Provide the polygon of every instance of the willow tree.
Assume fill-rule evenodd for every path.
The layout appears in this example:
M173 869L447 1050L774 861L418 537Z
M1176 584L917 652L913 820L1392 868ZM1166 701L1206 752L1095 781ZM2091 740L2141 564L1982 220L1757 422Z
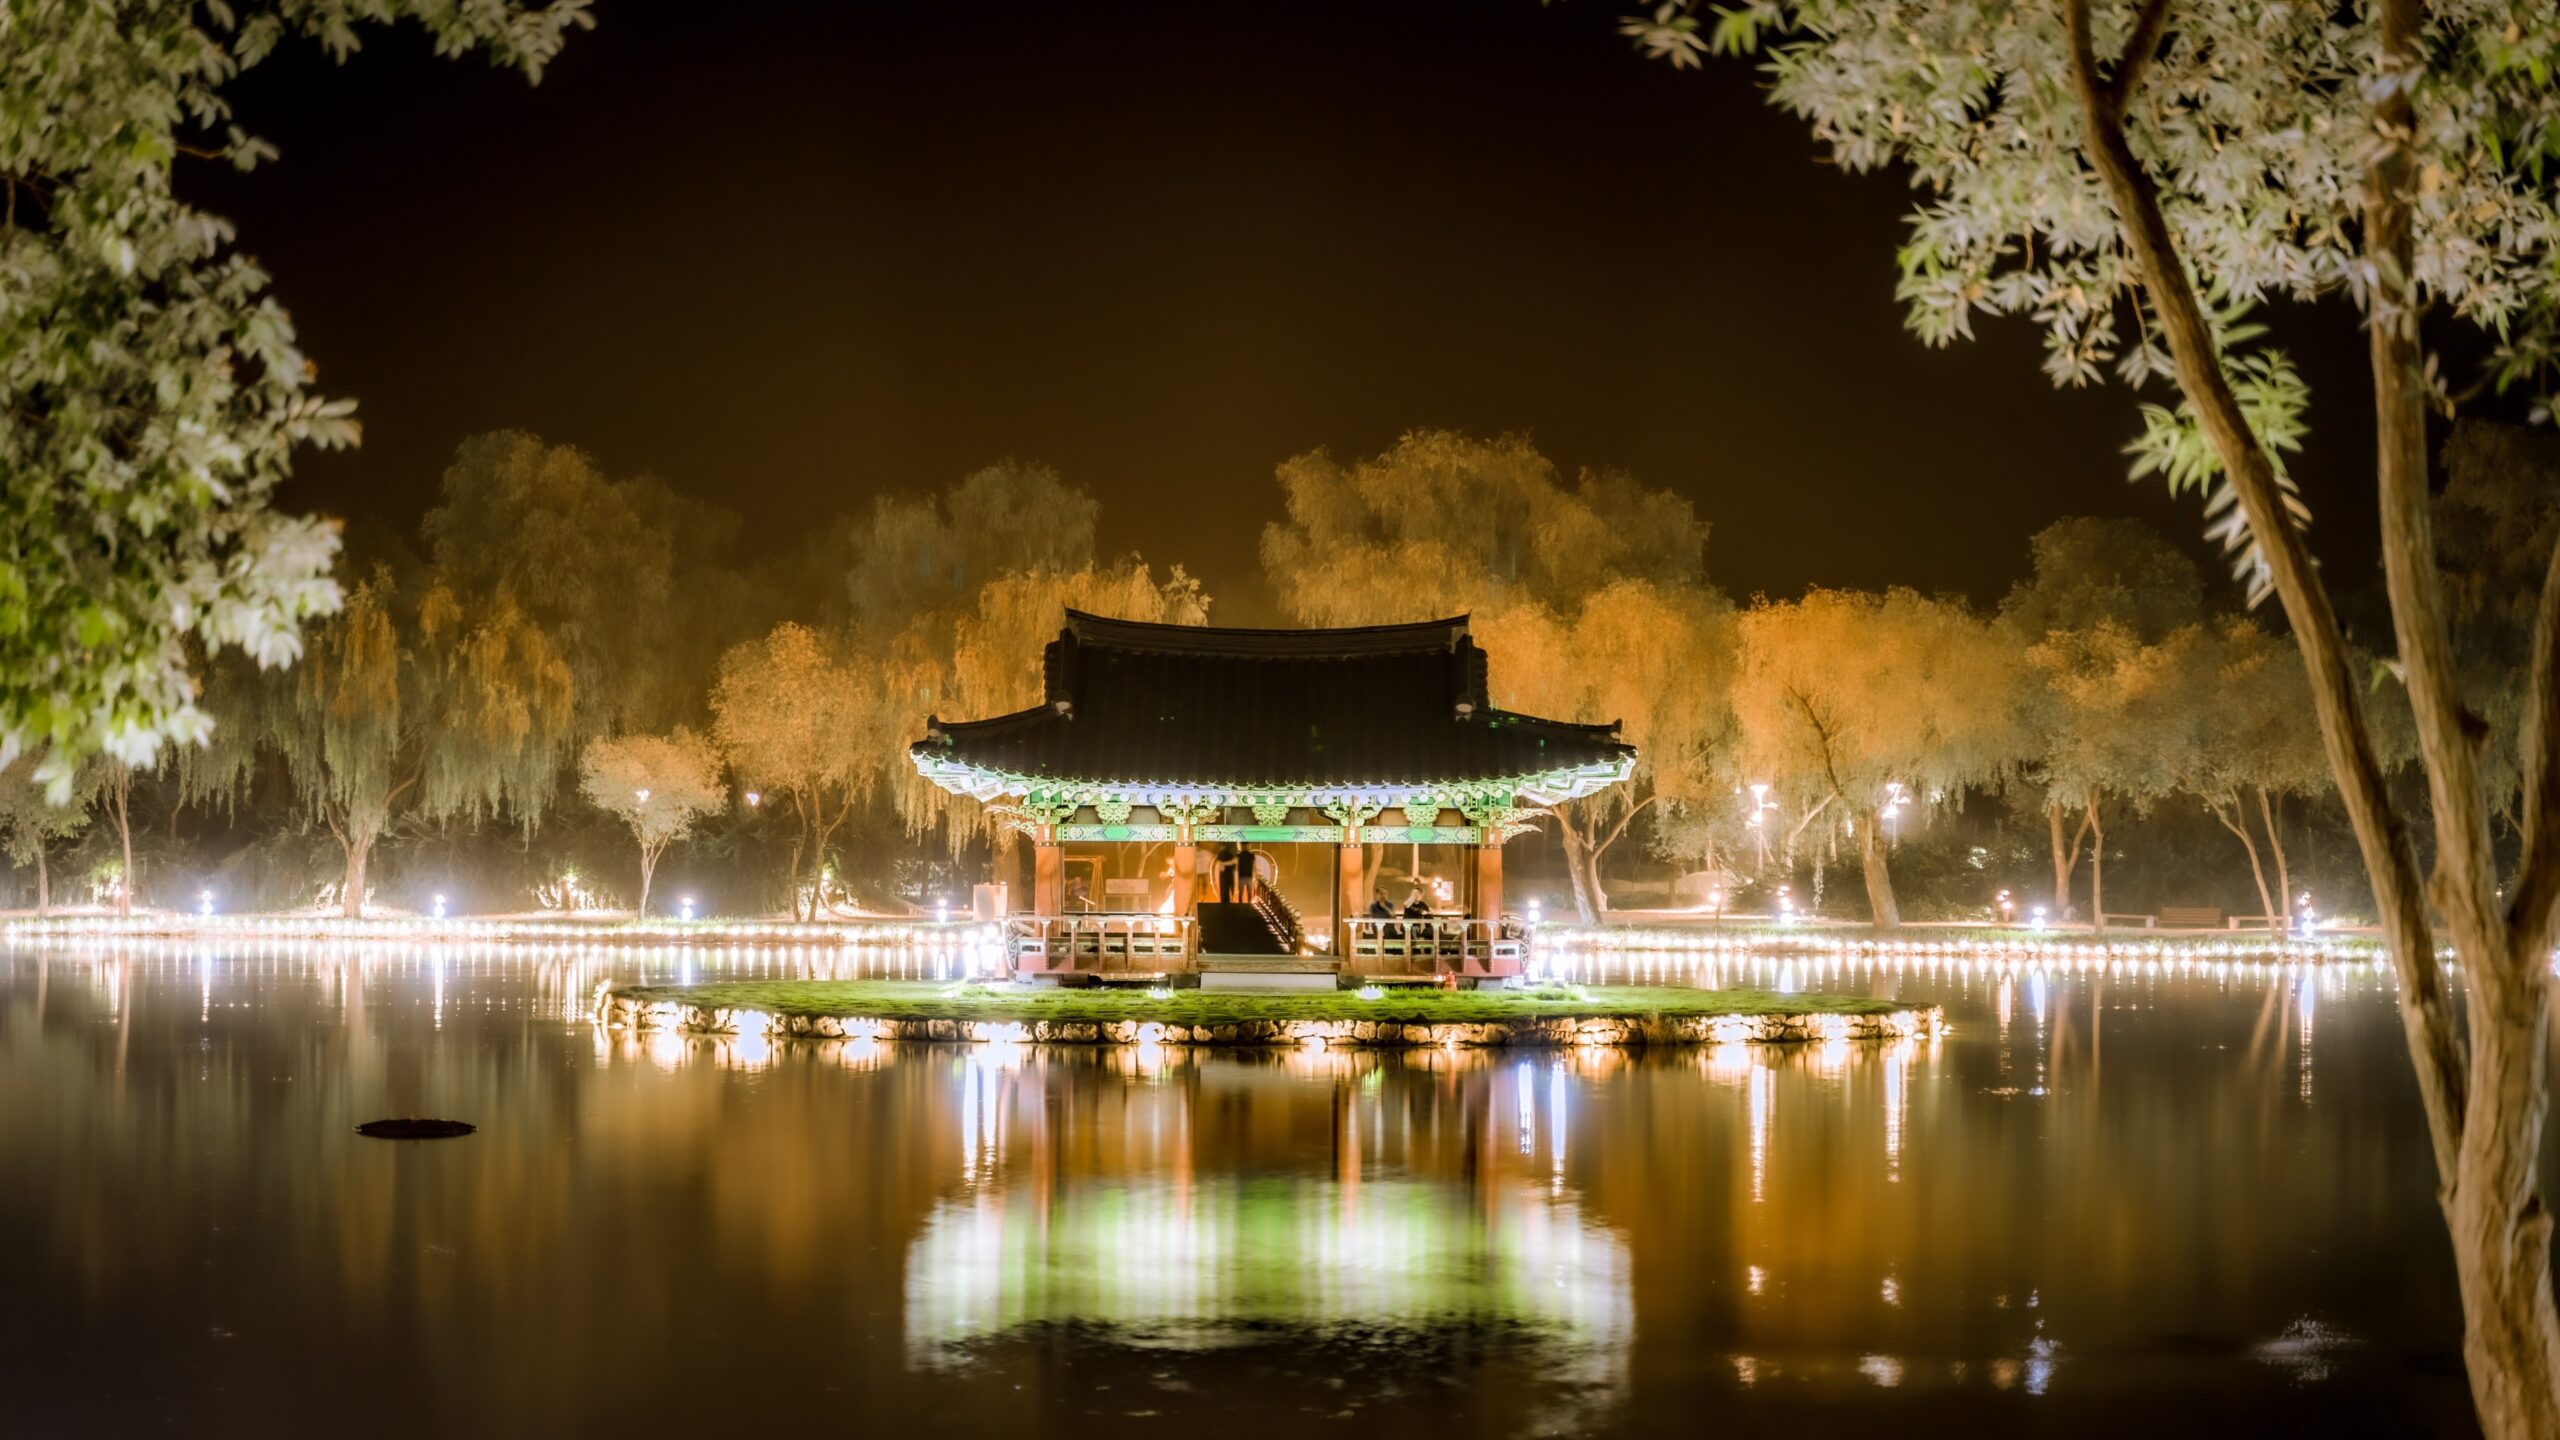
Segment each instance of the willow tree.
M2145 811L2196 772L2203 737L2201 689L2214 679L2204 655L2212 646L2205 627L2190 624L2149 645L2129 629L2103 622L2091 628L2054 631L2026 654L2034 697L2022 710L2039 717L2027 739L2030 769L2054 804L2077 810L2081 834L2090 840L2090 920L2099 933L2107 928L2103 896L2106 809L2112 803ZM2056 905L2068 908L2067 890Z
M1730 655L1730 607L1705 577L1707 529L1686 500L1615 473L1585 473L1570 482L1523 436L1486 440L1444 431L1412 431L1380 456L1345 464L1318 450L1278 467L1288 517L1267 527L1260 544L1266 576L1292 619L1309 626L1396 623L1471 612L1504 706L1583 722L1619 721L1640 755L1631 781L1552 810L1581 919L1596 921L1607 907L1600 862L1640 816L1662 807L1703 803L1717 782L1731 727L1722 683Z
M888 756L899 755L907 737L898 723L903 710L877 670L860 662L842 639L786 622L761 639L737 645L723 658L711 697L714 739L742 782L788 802L799 827L790 851L789 876L794 918L802 918L802 861L809 863L807 918L815 918L822 898L826 846L853 806L878 788Z
M2020 662L1993 627L1961 603L1898 588L1881 594L1819 589L1794 602L1759 602L1740 615L1738 658L1732 698L1746 778L1837 805L1859 851L1862 875L1875 924L1894 927L1901 919L1890 876L1888 824L1899 825L1898 811L1952 802L1965 788L1997 782L2015 769L2022 746L2015 693Z
M890 688L903 698L901 740L879 756L898 811L910 833L921 835L939 824L954 853L974 838L1009 836L996 813L923 780L906 760L904 746L934 713L980 716L1004 714L1038 705L1043 695L1042 657L1069 608L1110 617L1165 624L1202 625L1208 620L1212 597L1178 564L1160 579L1144 561L1132 555L1112 564L1086 564L1070 571L1036 568L995 574L978 584L971 608L955 615L921 615L901 630L890 650Z
M581 791L591 804L623 821L632 830L639 849L640 883L636 915L646 918L656 864L670 844L684 835L699 817L719 809L725 802L720 756L708 740L681 726L668 735L628 734L590 743L581 756Z
M705 577L678 574L679 528L735 523L708 507L683 502L653 478L611 479L586 452L516 430L471 436L460 444L440 481L439 502L421 524L437 579L468 604L503 593L545 634L577 684L577 731L582 740L665 724L698 706L703 673L679 674L674 659L702 648L688 642L693 595L678 603L679 584L698 586Z
M2203 578L2196 565L2149 526L2131 520L2070 516L2040 530L2030 541L2031 571L2001 602L1999 622L2020 654L2051 644L2058 656L2072 650L2071 637L2110 627L2137 645L2156 644L2203 616ZM2042 798L2054 878L2052 912L2058 918L2071 914L2074 875L2101 822L2087 792L2069 793L2047 785ZM2051 685L2030 685L2022 696L2036 751L2048 748L2060 730L2074 721ZM2029 766L2029 780L2049 774L2047 767Z
M40 757L30 752L0 766L0 848L16 866L32 866L36 872L38 916L50 913L49 850L53 842L76 833L87 821L94 784L78 782L95 777L95 765L74 773L78 778L67 796L58 799L37 776Z
M445 585L433 585L408 608L385 573L352 586L342 612L315 630L304 662L269 686L262 730L283 762L298 804L338 842L345 858L339 904L349 919L363 916L371 857L378 842L405 816L433 822L509 817L530 828L552 801L572 737L575 683L543 632L502 596L474 614Z
M979 469L941 492L879 499L870 516L841 539L854 652L880 672L882 689L894 700L893 739L866 759L865 787L882 790L911 835L939 828L955 853L976 838L1009 834L983 806L923 781L906 761L904 747L933 715L995 715L1039 703L1043 646L1056 635L1066 608L1155 623L1205 624L1211 600L1178 564L1161 578L1138 555L1102 559L1094 548L1099 507L1091 495L1046 466L1009 461Z
M1601 866L1608 853L1647 812L1701 812L1720 804L1733 731L1729 698L1735 644L1733 611L1720 594L1702 585L1673 586L1622 578L1588 595L1575 613L1562 618L1535 602L1496 608L1473 627L1498 688L1491 700L1506 709L1585 721L1618 720L1623 738L1637 748L1637 762L1626 783L1551 808L1580 919L1592 924L1609 910Z
M2292 888L2281 820L2285 799L2327 791L2331 782L2306 675L2291 645L2253 623L2241 620L2228 622L2197 650L2198 670L2187 686L2200 735L2185 785L2244 847L2271 931L2285 930ZM2275 868L2272 891L2265 865L2271 860Z
M2539 1160L2549 1109L2550 954L2560 927L2560 544L2542 561L2512 761L2522 794L2515 870L2501 874L2488 748L2499 740L2464 695L2429 489L2427 417L2553 393L2560 347L2560 9L2543 0L2375 0L2357 7L2269 5L2252 0L1877 0L1744 0L1705 27L1689 0L1676 0L1628 25L1652 49L1689 63L1714 46L1765 53L1777 103L1802 117L1849 168L1897 167L1923 191L1899 268L1914 329L1936 344L1971 334L1976 315L2029 315L2046 330L2049 372L2060 382L2168 382L2175 401L2146 407L2137 466L2201 492L2253 589L2277 598L2305 663L2325 751L2375 895L2435 1158L2465 1312L2464 1356L2478 1419L2493 1438L2560 1435L2560 1336ZM2270 295L2350 307L2366 325L2385 596L2428 800L2429 861L2393 803L2360 672L2311 549L2282 457L2309 424L2309 392L2289 362L2236 312ZM2429 352L2430 335L2487 351L2483 373L2456 377ZM2469 1002L2458 1021L2430 915L2441 923Z
M234 647L273 667L299 655L302 623L336 608L334 526L278 512L271 503L299 445L351 445L358 436L350 405L311 390L312 369L260 266L234 246L229 222L186 201L172 175L179 156L207 157L246 169L276 153L233 123L227 87L289 39L312 39L343 60L366 22L417 21L444 54L474 51L535 78L570 26L587 23L583 0L528 7L497 0L303 0L303 4L9 4L0 15L0 349L0 581L0 760L41 744L44 778L60 798L89 757L107 751L129 766L153 764L163 743L201 740L210 722L197 704L193 670L205 655Z

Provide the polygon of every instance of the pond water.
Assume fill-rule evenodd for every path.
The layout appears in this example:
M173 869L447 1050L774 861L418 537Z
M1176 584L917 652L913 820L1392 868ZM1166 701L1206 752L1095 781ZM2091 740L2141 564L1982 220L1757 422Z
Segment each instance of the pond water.
M2303 976L1997 978L1893 969L1787 977L1945 1003L1953 1031L1938 1042L1660 1053L1237 1054L738 1042L599 1034L582 1016L599 979L794 972L808 956L296 946L232 950L15 944L0 955L0 1434L681 1434L777 1426L1041 1435L1700 1435L1726 1424L1879 1422L1922 1434L2256 1429L2278 1433L2457 1433L2468 1427L2455 1299L2421 1122L2386 983L2363 966ZM476 1135L428 1143L363 1139L358 1123L412 1114L472 1121ZM888 951L873 966L931 975L944 957Z

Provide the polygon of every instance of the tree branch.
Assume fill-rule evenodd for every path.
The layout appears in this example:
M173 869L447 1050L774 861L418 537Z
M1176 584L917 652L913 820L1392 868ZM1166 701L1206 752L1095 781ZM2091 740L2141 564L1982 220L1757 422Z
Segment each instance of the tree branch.
M2522 959L2536 963L2552 949L2560 922L2560 543L2556 543L2540 594L2533 631L2521 740L2523 771L2523 845L2508 920L2515 947Z
M2101 96L2111 116L2120 119L2144 71L2158 51L2170 12L2172 0L2145 0L2134 29L2116 63L2114 77Z
M2073 86L2085 122L2083 152L2108 189L2131 258L2173 361L2175 375L2238 498L2305 659L2327 755L2373 886L2403 999L2402 1015L2441 1177L2451 1180L2468 1105L2463 1046L2435 949L2414 846L2390 799L2362 706L2362 692L2341 628L2301 536L2287 518L2271 458L2248 422L2160 201L2158 188L2131 148L2120 107L2112 109L2093 49L2088 0L2064 0Z

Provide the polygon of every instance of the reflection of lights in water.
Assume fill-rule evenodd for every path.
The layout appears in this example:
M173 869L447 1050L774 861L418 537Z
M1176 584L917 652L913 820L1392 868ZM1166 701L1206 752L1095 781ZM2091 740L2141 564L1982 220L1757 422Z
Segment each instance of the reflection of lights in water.
M1758 1363L1755 1357L1744 1355L1732 1356L1737 1384L1743 1388L1752 1388L1758 1379Z
M441 1030L443 1017L445 982L445 968L443 958L440 954L430 961L433 995L432 1008L434 1029Z
M1774 1100L1775 1074L1754 1054L1748 1087L1749 1127L1751 1159L1751 1198L1755 1204L1764 1200L1767 1148Z
M1562 1060L1551 1062L1548 1100L1551 1161L1555 1184L1561 1188L1565 1163L1567 1128L1566 1103L1566 1078Z
M1999 1031L1999 1037L2004 1047L2013 1012L2013 980L2004 975L1999 981L1995 991L1994 1009Z
M1757 1264L1746 1267L1746 1292L1757 1297L1764 1292L1766 1280L1766 1271Z
M1023 1329L1105 1331L1112 1343L1176 1352L1219 1348L1243 1337L1339 1332L1366 1343L1458 1325L1529 1331L1539 1357L1569 1369L1575 1382L1612 1389L1622 1386L1634 1329L1630 1258L1623 1238L1564 1203L1515 1183L1493 1188L1372 1177L1357 1192L1320 1178L1215 1174L1181 1185L1168 1176L1068 1181L1063 1193L1038 1201L1025 1189L982 1187L942 1203L927 1219L907 1255L904 1330L910 1359L925 1366L969 1366L972 1346Z
M687 1056L687 1044L682 1035L677 1032L663 1030L651 1032L647 1050L651 1059L660 1069L671 1072L683 1064Z
M1515 1081L1519 1153L1524 1156L1532 1155L1534 1144L1535 1103L1533 1071L1530 1061L1523 1060L1516 1066Z
M1887 1045L1883 1051L1882 1083L1884 1110L1884 1143L1888 1182L1898 1182L1902 1132L1908 1105L1909 1070L1917 1047L1916 1041L1906 1038Z
M2029 1395L2041 1396L2045 1394L2056 1364L2057 1347L2049 1338L2039 1335L2030 1342L2024 1370L2024 1386Z
M1904 1364L1900 1357L1878 1354L1868 1354L1859 1361L1858 1371L1880 1388L1896 1388L1903 1378Z
M2312 1049L2316 1003L2315 976L2306 970L2297 984L2297 1005L2299 1017L2298 1064L2300 1098L2308 1103L2313 1097L2313 1060Z

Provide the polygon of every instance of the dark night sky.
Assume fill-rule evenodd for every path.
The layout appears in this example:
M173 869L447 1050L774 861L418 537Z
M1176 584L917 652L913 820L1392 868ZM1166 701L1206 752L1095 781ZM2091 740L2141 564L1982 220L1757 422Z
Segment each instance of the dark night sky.
M2024 536L2061 513L2138 514L2191 538L2197 509L2123 480L2134 402L2122 389L2058 394L2040 376L2035 333L2007 322L1948 352L1909 339L1891 294L1906 186L1822 165L1802 124L1769 108L1740 64L1681 74L1629 51L1609 0L1325 0L1240 11L1123 3L665 4L601 0L596 31L577 36L538 88L477 61L437 62L414 33L381 33L344 69L301 50L258 69L239 88L244 122L283 147L282 161L243 178L199 168L184 183L240 223L243 245L268 263L331 392L359 397L368 441L355 455L305 458L292 504L412 523L465 433L517 425L736 507L779 548L879 492L927 490L1006 455L1049 462L1103 500L1105 544L1203 573L1230 623L1268 617L1255 572L1258 527L1279 508L1273 464L1309 447L1372 454L1412 425L1527 431L1564 467L1615 466L1687 494L1715 524L1710 566L1735 593L1901 582L1995 597L2022 564ZM2368 421L2350 411L2361 346L2343 323L2295 337L2330 405L2305 477L2354 463ZM2371 555L2363 506L2321 507L2331 564Z

